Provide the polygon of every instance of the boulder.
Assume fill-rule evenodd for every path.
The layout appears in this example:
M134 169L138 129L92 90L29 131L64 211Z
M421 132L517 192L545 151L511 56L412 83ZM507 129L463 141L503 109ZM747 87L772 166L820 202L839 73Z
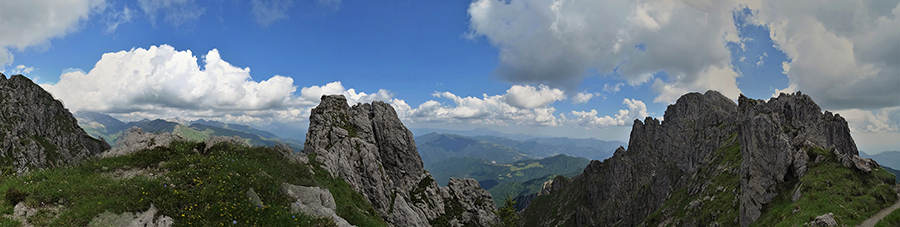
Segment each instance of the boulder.
M834 220L833 213L829 213L819 216L817 216L813 221L805 223L804 226L825 227L827 227L838 226L837 222Z
M160 133L146 133L140 128L135 126L126 130L116 141L115 147L98 155L101 158L126 155L141 150L167 146L173 141L181 138L181 137L168 132Z
M336 205L332 196L329 190L316 187L311 187L299 186L283 183L280 190L284 194L296 200L291 206L292 212L301 213L315 217L325 217L332 218L339 227L345 227L352 226L344 219L336 214Z

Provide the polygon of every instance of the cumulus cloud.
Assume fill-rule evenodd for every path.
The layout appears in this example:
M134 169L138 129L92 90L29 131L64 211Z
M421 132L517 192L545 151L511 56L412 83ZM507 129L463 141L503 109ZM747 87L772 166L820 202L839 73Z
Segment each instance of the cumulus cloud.
M138 0L141 10L149 17L151 23L155 24L157 16L162 15L165 21L177 27L183 24L197 20L204 14L206 9L196 4L196 0Z
M648 116L645 103L638 100L626 99L622 102L628 109L619 110L613 117L607 116L596 116L600 113L596 109L589 112L579 111L572 111L571 115L576 118L571 119L561 113L556 116L556 109L548 105L532 105L528 107L518 107L512 104L506 97L515 91L511 89L502 95L490 95L484 94L480 97L461 97L450 92L436 92L431 95L436 98L450 100L452 104L446 104L442 102L431 100L425 102L416 107L412 107L403 100L393 99L390 102L397 111L399 116L406 122L417 123L460 123L482 125L496 125L500 126L519 125L555 127L581 127L592 128L624 125L635 118L642 118ZM596 95L600 94L583 92L578 94ZM583 99L576 95L576 99Z
M517 108L528 109L546 106L554 102L566 99L566 96L562 90L549 87L545 85L540 85L536 87L528 85L523 86L519 85L515 85L511 87L503 97L509 104Z
M576 94L572 99L573 104L587 103L588 101L594 97L598 97L602 94L598 93L592 93L585 91Z
M621 87L625 84L623 83L617 83L619 84L612 85L608 84L604 84L603 91L610 93L615 93L621 90Z
M885 108L874 111L869 111L857 109L853 109L834 111L846 119L851 130L855 132L898 132L900 129L900 107L892 107L890 108Z
M867 109L900 106L900 90L898 86L900 80L900 47L900 6L899 1L765 1L757 8L757 23L767 26L770 30L770 36L780 50L790 58L790 63L784 63L784 68L792 86L796 85L796 89L813 96L819 104L826 108L837 109L847 109L852 108Z
M14 49L21 51L29 47L47 47L50 39L63 36L78 29L79 22L89 19L91 13L105 8L105 2L101 0L84 0L64 1L42 0L35 0L31 1L0 1L0 39L0 67L10 65L15 58L10 50Z
M649 116L645 104L639 100L627 99L627 98L622 101L629 108L620 110L613 116L598 116L598 111L594 109L590 111L571 111L571 113L575 118L570 120L575 126L586 127L599 127L620 126L630 124L635 119L642 119Z
M730 12L738 6L726 1L699 2L661 1L578 1L556 0L514 0L510 1L480 0L470 4L468 11L470 18L469 38L485 37L490 43L498 48L500 53L500 64L496 70L500 78L515 83L541 83L573 90L582 82L588 70L595 69L601 72L611 72L615 69L628 84L637 85L651 81L654 73L664 71L669 75L666 85L689 90L698 89L737 90L735 84L706 83L699 80L714 79L718 81L727 81L737 75L730 65L730 53L726 46L727 42L740 42ZM730 92L726 94L736 97L738 93ZM656 100L670 100L665 96ZM694 86L688 89L680 85Z
M253 0L251 2L252 10L251 10L254 17L254 21L263 26L267 26L272 23L276 21L284 19L288 19L289 17L286 11L293 5L293 1L289 0Z
M72 70L61 75L59 83L41 85L73 111L86 110L110 113L125 119L162 118L176 116L234 121L249 123L263 121L302 121L308 117L309 109L317 105L322 94L344 94L351 104L376 100L389 100L393 97L389 91L383 90L370 94L346 88L338 81L319 86L302 87L299 96L295 95L297 88L292 78L276 75L258 82L252 79L249 68L236 67L223 60L218 50L210 50L203 58L203 65L198 64L198 58L189 50L179 51L168 45L162 45L104 54L88 73L78 70Z
M837 109L859 108L866 109L900 106L900 76L900 24L900 4L897 0L881 1L779 1L775 0L699 1L655 1L477 0L469 5L470 27L466 36L473 39L483 37L499 50L500 65L495 69L500 78L515 83L541 83L573 90L592 69L606 74L615 71L627 83L633 86L649 82L659 95L653 102L671 102L678 95L688 91L718 90L733 98L740 92L734 78L740 76L731 64L728 43L736 43L743 48L746 38L741 38L735 27L734 12L748 6L753 15L746 21L767 27L776 47L787 55L791 62L782 63L792 86L816 97L823 107ZM766 65L767 53L755 59L758 66ZM666 72L668 78L652 78L658 72Z

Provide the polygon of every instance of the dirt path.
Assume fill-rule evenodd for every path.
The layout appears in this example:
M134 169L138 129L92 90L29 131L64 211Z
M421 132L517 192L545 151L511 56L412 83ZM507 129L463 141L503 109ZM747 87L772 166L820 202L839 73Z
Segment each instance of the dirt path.
M878 222L889 214L893 211L899 208L900 208L900 200L898 200L895 204L889 207L884 209L875 215L865 221L861 224L860 223L859 227L874 227Z

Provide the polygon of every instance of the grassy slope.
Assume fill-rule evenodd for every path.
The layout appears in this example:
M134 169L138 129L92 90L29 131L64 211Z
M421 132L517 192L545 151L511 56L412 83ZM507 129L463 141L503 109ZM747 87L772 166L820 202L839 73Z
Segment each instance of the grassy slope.
M897 197L891 186L895 180L894 175L881 168L875 169L872 173L866 174L851 168L845 167L838 162L836 156L826 150L818 148L812 148L810 154L812 161L819 155L824 155L826 160L817 164L810 162L807 174L800 179L802 196L797 202L792 202L790 197L796 189L795 184L785 184L791 187L775 197L772 203L765 207L763 214L752 226L799 226L822 214L833 213L835 219L839 225L855 226L896 201ZM792 213L796 209L800 209L798 213Z
M900 209L896 210L892 212L887 216L876 224L875 227L891 227L900 226Z
M328 225L330 220L312 218L290 212L290 199L278 192L281 183L310 186L319 185L330 189L338 206L338 214L353 224L363 226L385 226L366 200L341 179L332 179L321 167L289 162L271 148L218 145L203 154L191 151L196 147L202 147L202 143L178 141L167 147L141 151L125 156L87 161L78 166L37 171L24 176L0 178L0 191L5 199L0 201L0 214L10 214L14 204L7 195L19 191L24 195L24 202L31 207L65 206L58 216L46 215L45 220L37 220L55 226L84 226L95 216L105 211L116 213L145 211L153 203L159 210L158 214L172 217L180 225L211 226L239 222L245 225L269 226ZM139 176L128 179L105 177L119 170L132 170L141 169L155 173L155 177ZM254 207L244 195L252 187L263 201L264 207ZM13 221L0 217L0 226L15 225ZM311 167L316 174L308 174Z

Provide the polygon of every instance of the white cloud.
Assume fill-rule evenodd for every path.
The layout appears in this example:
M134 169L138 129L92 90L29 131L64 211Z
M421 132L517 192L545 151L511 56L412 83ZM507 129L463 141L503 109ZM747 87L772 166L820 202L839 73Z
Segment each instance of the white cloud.
M762 67L764 63L764 61L768 56L768 54L767 53L763 53L763 55L760 55L759 58L758 62L756 64L757 67Z
M573 90L582 82L588 70L595 69L601 72L609 72L618 67L617 71L628 84L635 86L651 81L655 73L665 71L670 75L669 84L679 89L691 90L700 89L735 90L736 84L705 83L700 81L712 77L708 73L715 71L722 75L737 75L730 65L730 53L726 46L727 42L740 42L732 18L732 10L738 6L728 1L696 2L660 1L588 1L546 0L514 0L510 1L480 0L469 4L470 21L469 38L485 37L490 43L498 48L500 53L500 64L496 70L500 78L515 83L541 83ZM638 50L637 45L643 46L645 50Z
M654 102L669 103L673 103L681 96L688 92L695 91L717 90L724 95L732 99L737 99L741 91L737 86L736 79L739 75L729 65L724 68L713 66L702 71L697 75L697 79L690 82L682 80L677 80L673 83L669 82L665 82L661 79L657 78L652 85L652 89L659 94L654 100Z
M18 65L14 67L14 68L10 73L11 75L20 74L26 75L31 73L31 72L35 70L35 68L33 67L22 65Z
M92 12L103 9L105 5L104 0L81 0L65 1L43 0L19 1L9 0L11 1L0 1L0 39L0 68L12 63L14 56L10 50L14 49L21 51L29 47L48 47L50 39L63 36L77 30L81 21L87 20Z
M254 21L263 26L267 26L272 23L279 20L284 19L288 19L289 17L286 11L293 5L293 1L289 0L252 0L251 3L252 9L252 13L254 17Z
M564 114L555 115L556 108L547 106L538 106L534 108L521 108L511 105L505 97L508 93L504 95L491 95L483 94L481 98L475 97L461 97L449 92L434 92L433 97L451 100L453 104L446 104L433 100L427 101L414 108L402 100L394 99L390 102L397 111L399 116L406 122L415 123L461 123L479 125L494 125L503 126L518 125L552 127L575 127L598 128L623 125L635 118L642 118L649 115L645 104L638 100L624 99L623 103L628 109L619 110L614 117L606 116L598 117L598 110L584 111L572 111L571 114L576 118L570 119ZM584 92L583 94L592 94ZM599 95L595 93L591 95Z
M218 50L210 50L203 58L203 66L199 65L197 57L189 50L179 51L167 45L145 49L141 48L105 54L88 73L78 70L70 70L60 76L60 81L54 85L44 84L40 85L63 102L71 111L86 110L110 113L126 120L138 120L144 118L166 118L176 116L192 119L200 118L244 123L293 122L307 120L310 109L317 105L322 94L344 94L348 99L348 103L369 102L376 100L391 100L392 94L384 89L372 94L346 88L338 81L319 86L302 87L299 97L294 94L297 89L292 78L276 75L268 79L257 82L251 78L249 68L236 67L222 59Z
M729 96L740 91L732 79L739 75L730 64L732 55L725 45L732 42L745 46L734 25L733 12L747 6L753 13L747 21L764 25L769 31L776 48L788 56L790 63L782 63L793 86L815 97L823 107L835 109L861 108L865 109L900 106L900 76L900 15L900 4L897 0L881 1L808 0L794 1L765 0L711 1L625 1L515 0L506 1L479 0L470 4L468 11L470 17L469 38L484 37L499 50L500 65L495 69L500 78L515 83L540 83L573 90L582 82L588 71L610 72L614 69L631 86L652 82L658 95L655 102L671 100L687 91L719 90ZM667 80L652 80L650 75L663 71L670 75ZM759 57L757 64L764 65L767 54ZM716 83L702 82L714 78ZM646 49L631 48L640 45Z
M566 99L567 98L563 91L559 89L552 89L545 85L540 85L536 87L528 85L523 86L519 85L515 85L508 89L506 94L503 96L507 103L517 108L528 109L546 106L554 102Z
M177 27L189 22L195 21L201 17L205 12L206 9L197 5L195 0L138 0L139 4L142 10L149 18L151 22L155 24L157 15L161 13L164 17L164 20Z
M770 36L775 43L777 48L785 53L792 62L783 64L791 85L796 85L796 89L815 97L817 102L825 108L836 109L867 109L900 106L900 90L898 86L900 80L900 43L900 5L899 1L762 1L758 8L752 8L758 11L758 23L767 26L770 30Z
M108 14L105 20L106 26L105 33L109 34L114 33L121 24L131 22L133 15L133 11L127 7L123 7L122 11L115 11Z
M572 99L573 104L587 103L588 101L594 97L598 97L602 95L599 93L592 93L585 91L576 94Z
M619 83L614 85L604 84L604 86L603 91L610 93L615 93L619 91L624 84L625 83Z
M571 122L574 126L587 127L599 127L622 126L630 123L635 119L642 119L649 116L645 105L641 100L624 99L623 102L628 108L619 110L614 116L606 116L598 117L598 111L594 109L590 111L573 111L570 113L577 118L571 120Z
M900 107L892 107L888 108L882 108L875 111L869 111L857 109L851 109L835 111L846 119L851 130L857 132L873 132L877 133L884 132L897 132L900 127Z
M317 0L318 4L323 7L332 10L336 10L340 9L340 8L342 1L343 0Z

